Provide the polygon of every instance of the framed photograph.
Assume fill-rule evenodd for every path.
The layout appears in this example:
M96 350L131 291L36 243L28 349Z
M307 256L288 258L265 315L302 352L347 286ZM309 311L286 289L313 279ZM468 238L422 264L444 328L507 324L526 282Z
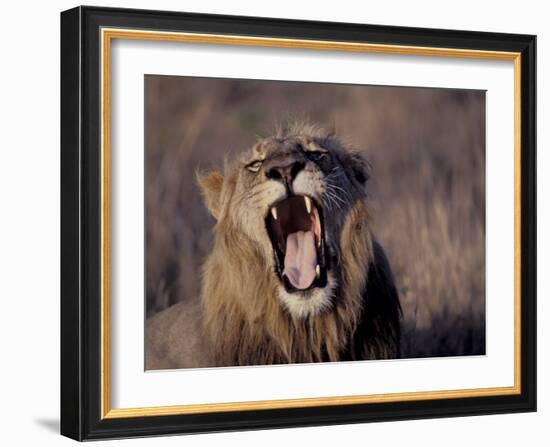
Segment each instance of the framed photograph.
M77 440L536 411L536 349L535 36L88 7L79 7L61 13L61 313L61 433Z

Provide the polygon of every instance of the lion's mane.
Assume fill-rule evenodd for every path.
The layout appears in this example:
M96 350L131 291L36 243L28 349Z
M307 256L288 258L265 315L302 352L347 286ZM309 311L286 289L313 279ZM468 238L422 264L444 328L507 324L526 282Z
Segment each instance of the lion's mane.
M341 274L337 297L328 311L302 318L295 318L281 304L277 297L277 279L273 273L273 266L266 263L260 251L271 247L258 247L256 241L250 240L237 230L242 223L240 213L232 213L235 198L233 193L238 177L231 165L226 164L224 179L216 176L203 177L200 181L204 191L218 187L220 182L226 182L216 209L225 210L225 219L219 219L214 229L215 237L214 248L204 264L201 299L203 316L203 328L216 365L244 365L313 362L396 357L399 353L399 304L390 268L381 247L371 235L369 213L364 200L357 201L345 214L339 240L340 257L338 261ZM330 143L342 146L341 142L314 127L301 125L292 127L287 133L299 133L309 138L330 138Z

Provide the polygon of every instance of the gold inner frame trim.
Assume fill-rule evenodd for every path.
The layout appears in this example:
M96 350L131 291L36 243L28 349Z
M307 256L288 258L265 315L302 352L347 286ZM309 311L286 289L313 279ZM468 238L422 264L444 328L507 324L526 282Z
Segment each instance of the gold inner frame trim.
M101 221L101 369L100 373L101 393L101 419L119 418L257 410L295 408L422 400L511 395L521 393L521 225L521 53L447 48L296 39L152 31L114 28L101 28L101 36ZM112 39L119 39L266 47L334 51L377 53L399 55L442 57L513 61L514 65L514 287L514 386L505 387L483 388L362 395L317 397L312 398L252 401L131 408L111 408L110 327L110 149L110 97L111 43Z

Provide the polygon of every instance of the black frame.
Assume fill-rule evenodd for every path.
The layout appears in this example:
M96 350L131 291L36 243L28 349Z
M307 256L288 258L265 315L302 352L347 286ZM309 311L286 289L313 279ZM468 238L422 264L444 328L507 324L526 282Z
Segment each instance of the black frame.
M536 36L524 35L321 22L92 7L78 7L61 13L61 385L61 434L79 440L184 433L290 427L473 415L536 411L536 104ZM514 395L286 409L107 419L100 418L100 212L100 27L135 28L157 30L357 42L517 52L521 53L521 385L521 394Z

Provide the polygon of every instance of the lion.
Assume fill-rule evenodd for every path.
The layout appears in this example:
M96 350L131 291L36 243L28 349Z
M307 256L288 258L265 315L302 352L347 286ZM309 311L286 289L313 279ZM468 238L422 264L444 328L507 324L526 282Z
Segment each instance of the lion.
M196 300L187 300L162 311L146 322L145 369L234 366L345 361L398 358L400 351L400 327L401 309L392 271L383 249L372 233L366 200L370 166L360 153L348 147L333 133L311 124L298 123L278 130L273 136L259 140L253 147L232 161L226 161L223 170L197 174L205 205L215 219L213 249L204 262L200 297Z

